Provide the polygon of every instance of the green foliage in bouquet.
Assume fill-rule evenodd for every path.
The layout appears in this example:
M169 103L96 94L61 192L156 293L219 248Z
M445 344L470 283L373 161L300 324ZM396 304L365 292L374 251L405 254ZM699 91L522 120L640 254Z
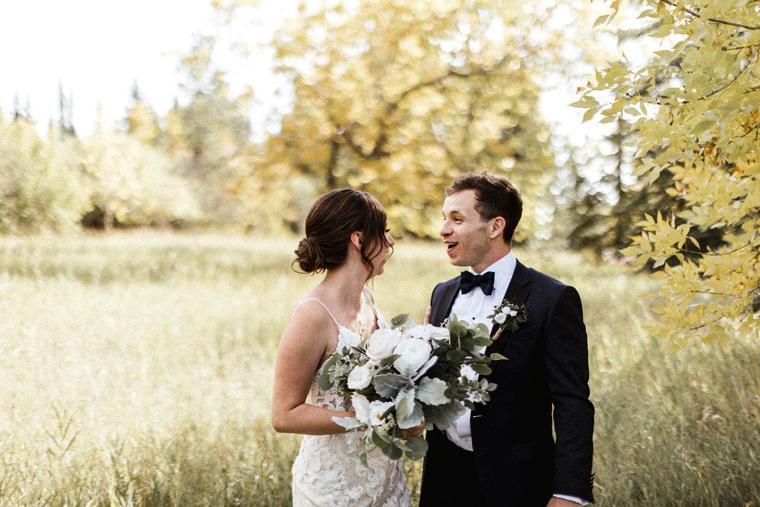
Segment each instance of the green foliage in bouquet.
M335 422L349 430L363 431L364 451L360 459L366 464L366 453L376 447L391 459L399 459L403 454L412 459L421 459L427 451L427 443L422 436L407 437L407 430L423 426L428 430L449 428L468 408L473 409L477 403L487 403L497 386L484 378L477 379L463 374L463 367L470 367L476 374L485 375L491 374L490 361L507 358L499 354L485 354L481 352L492 343L487 326L483 324L472 325L453 316L443 327L416 325L404 314L392 319L393 328L376 330L370 337L362 339L348 330L342 330L336 351L323 365L318 380L320 388L324 390L334 389L340 395L350 398L355 417L333 418Z

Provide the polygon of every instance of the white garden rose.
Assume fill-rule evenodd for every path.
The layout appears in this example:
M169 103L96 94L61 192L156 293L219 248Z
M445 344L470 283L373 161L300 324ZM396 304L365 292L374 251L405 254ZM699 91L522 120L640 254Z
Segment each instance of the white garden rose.
M510 310L509 313L510 316L513 317L517 316L517 313L519 313L515 310Z
M494 321L499 324L504 324L506 320L507 315L505 313L501 312L494 317Z
M367 364L354 367L347 378L348 387L353 390L359 390L363 389L369 385L373 376L369 366Z
M466 379L471 380L477 380L479 376L478 376L477 372L474 371L470 365L465 364L461 366L460 371L460 375Z
M344 327L340 327L338 338L338 344L336 350L339 351L346 347L355 347L359 345L361 341L361 337L356 333Z
M393 354L399 354L400 356L394 363L395 369L401 374L410 377L414 375L428 360L430 358L431 350L430 344L422 339L412 338L403 340L396 348Z
M448 328L439 327L428 324L418 325L411 328L405 333L407 337L421 339L428 341L435 339L443 339L448 340L450 336Z
M401 341L403 337L400 332L393 329L382 329L374 332L369 338L366 353L371 359L378 362L387 357L393 354L396 347Z

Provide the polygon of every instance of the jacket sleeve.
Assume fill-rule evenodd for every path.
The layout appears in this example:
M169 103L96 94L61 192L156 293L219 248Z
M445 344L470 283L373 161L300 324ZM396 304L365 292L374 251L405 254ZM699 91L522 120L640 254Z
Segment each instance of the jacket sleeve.
M545 337L545 363L553 411L554 425L556 436L553 493L574 496L593 503L593 476L592 472L594 407L589 398L589 377L587 335L583 320L581 300L577 290L569 286L564 286L548 315Z

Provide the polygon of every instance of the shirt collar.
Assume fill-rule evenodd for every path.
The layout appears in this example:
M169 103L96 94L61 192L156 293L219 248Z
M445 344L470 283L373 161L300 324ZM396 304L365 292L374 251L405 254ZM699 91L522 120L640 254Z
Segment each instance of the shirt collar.
M510 252L492 264L480 273L475 272L470 266L469 271L475 274L482 274L488 272L494 272L494 287L497 293L505 291L509 284L515 271L517 259L511 249Z

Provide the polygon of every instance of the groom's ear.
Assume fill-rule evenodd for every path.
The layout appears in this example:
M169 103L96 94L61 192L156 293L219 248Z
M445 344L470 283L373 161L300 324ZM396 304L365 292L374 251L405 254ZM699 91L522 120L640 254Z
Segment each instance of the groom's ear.
M489 239L495 239L503 235L506 225L506 221L502 216L497 216L489 221Z

